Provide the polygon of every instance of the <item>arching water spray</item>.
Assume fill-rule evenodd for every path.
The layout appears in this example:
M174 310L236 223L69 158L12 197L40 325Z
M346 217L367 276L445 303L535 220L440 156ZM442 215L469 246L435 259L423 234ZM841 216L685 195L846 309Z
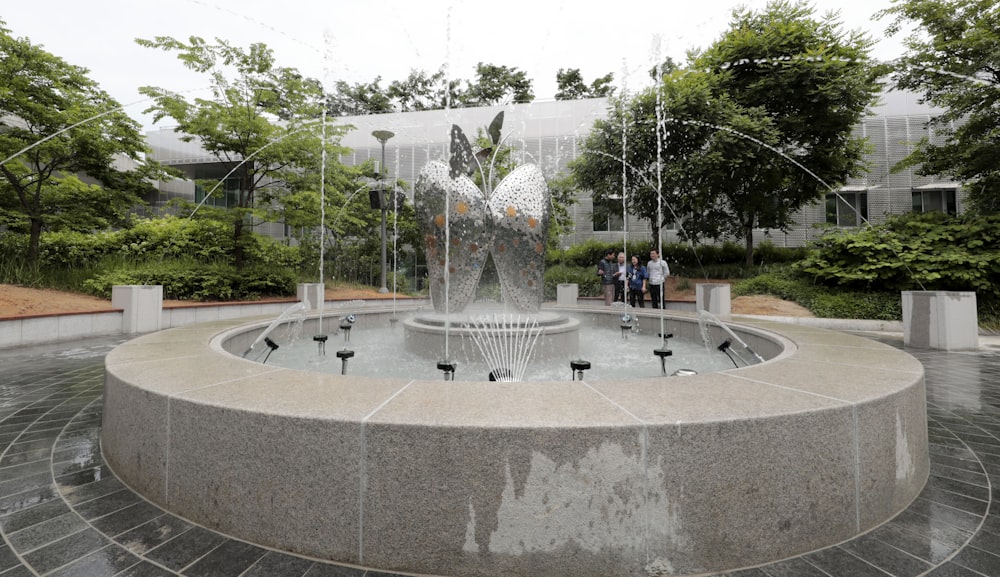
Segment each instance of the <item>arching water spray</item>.
M145 98L123 105L119 106L92 116L59 130L27 146L0 162L1 166L40 145L56 137L73 129L117 112L123 112L126 108L154 100L156 98ZM181 94L211 89L210 86L178 92L177 94Z

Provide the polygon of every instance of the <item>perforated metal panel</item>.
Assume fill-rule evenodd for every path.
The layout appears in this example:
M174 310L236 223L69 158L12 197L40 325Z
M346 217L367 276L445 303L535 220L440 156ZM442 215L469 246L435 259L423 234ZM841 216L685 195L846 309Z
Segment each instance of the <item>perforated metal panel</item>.
M504 133L516 164L536 163L546 178L551 179L565 173L580 151L579 143L597 119L607 117L607 99L586 100L538 102L526 105L415 112L344 118L337 121L357 127L342 137L341 145L354 149L340 159L344 164L355 165L381 157L381 148L371 135L372 129L389 129L397 134L386 145L386 162L390 174L412 184L422 167L432 160L447 160L449 131L452 124L460 125L470 139L502 110L505 114ZM894 92L886 94L872 116L864 119L853 130L853 135L867 138L870 148L865 158L869 168L867 175L850 179L845 185L853 190L867 186L869 220L873 223L883 222L886 214L908 212L912 207L912 190L916 187L944 181L941 177L921 177L912 168L893 172L892 168L910 153L922 137L928 137L932 143L943 144L947 135L926 128L934 111L918 102L916 96ZM763 230L754 231L755 243L768 238L777 244L797 246L818 235L821 229L815 225L826 222L825 207L822 201L804 208L795 216L796 226L788 234L772 231L768 237ZM194 144L182 143L174 132L159 131L151 134L152 157L175 165L212 162L212 158ZM584 190L571 210L576 229L563 239L563 244L580 242L593 237L619 240L622 232L593 232L591 219L592 203L589 193ZM630 238L648 238L651 231L650 223L629 216L626 227ZM961 211L966 194L959 189L958 204ZM676 238L676 232L664 231L664 239Z

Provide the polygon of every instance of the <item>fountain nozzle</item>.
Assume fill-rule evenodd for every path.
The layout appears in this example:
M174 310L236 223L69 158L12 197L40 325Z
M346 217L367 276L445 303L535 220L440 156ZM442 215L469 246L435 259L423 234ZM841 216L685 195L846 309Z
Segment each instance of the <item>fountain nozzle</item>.
M328 336L324 334L320 335L314 335L313 339L318 345L318 354L324 356L326 355L325 349L325 345L328 339Z
M272 340L268 337L265 337L264 340L265 343L269 349L267 354L261 364L266 364L267 361L271 353L279 348L279 345Z
M349 344L350 340L350 332L353 325L353 315L351 315L342 319L339 328L344 334L344 342Z
M578 360L574 360L570 362L570 366L573 373L573 379L574 381L578 380L583 381L584 371L591 368L591 362L584 360L580 359Z
M667 376L666 367L666 357L672 356L672 350L665 348L658 348L653 351L656 356L660 358L661 368L661 376Z
M337 351L336 356L342 360L342 370L341 374L346 376L347 372L347 367L348 359L353 357L355 353L351 350L345 348L341 350Z

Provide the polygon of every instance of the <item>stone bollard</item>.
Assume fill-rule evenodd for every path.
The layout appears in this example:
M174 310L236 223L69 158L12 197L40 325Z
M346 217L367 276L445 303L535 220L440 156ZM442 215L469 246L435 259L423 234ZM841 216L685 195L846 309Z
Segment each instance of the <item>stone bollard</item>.
M978 348L978 323L976 293L969 291L901 291L904 338L904 345L949 351L954 350L974 350Z
M557 285L557 305L562 306L574 306L577 304L578 296L578 284L574 283L561 283Z
M297 298L300 302L307 300L309 304L310 309L314 310L319 309L322 303L325 303L325 283L299 283L297 286Z
M133 334L157 331L162 328L163 285L119 285L112 288L112 307L123 310L122 325L122 333L127 334Z
M704 310L716 316L731 314L731 298L730 285L721 283L704 283L700 284L696 284L696 311Z

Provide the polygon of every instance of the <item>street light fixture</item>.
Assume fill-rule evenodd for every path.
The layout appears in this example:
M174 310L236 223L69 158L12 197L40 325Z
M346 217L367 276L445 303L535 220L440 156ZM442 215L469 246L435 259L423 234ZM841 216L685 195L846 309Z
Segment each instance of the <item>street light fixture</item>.
M379 205L381 213L381 268L379 293L387 293L387 257L386 252L387 248L386 229L386 209L387 211L386 189L383 182L385 170L385 143L394 136L393 132L385 130L376 130L371 133L381 143L381 163L379 169Z

